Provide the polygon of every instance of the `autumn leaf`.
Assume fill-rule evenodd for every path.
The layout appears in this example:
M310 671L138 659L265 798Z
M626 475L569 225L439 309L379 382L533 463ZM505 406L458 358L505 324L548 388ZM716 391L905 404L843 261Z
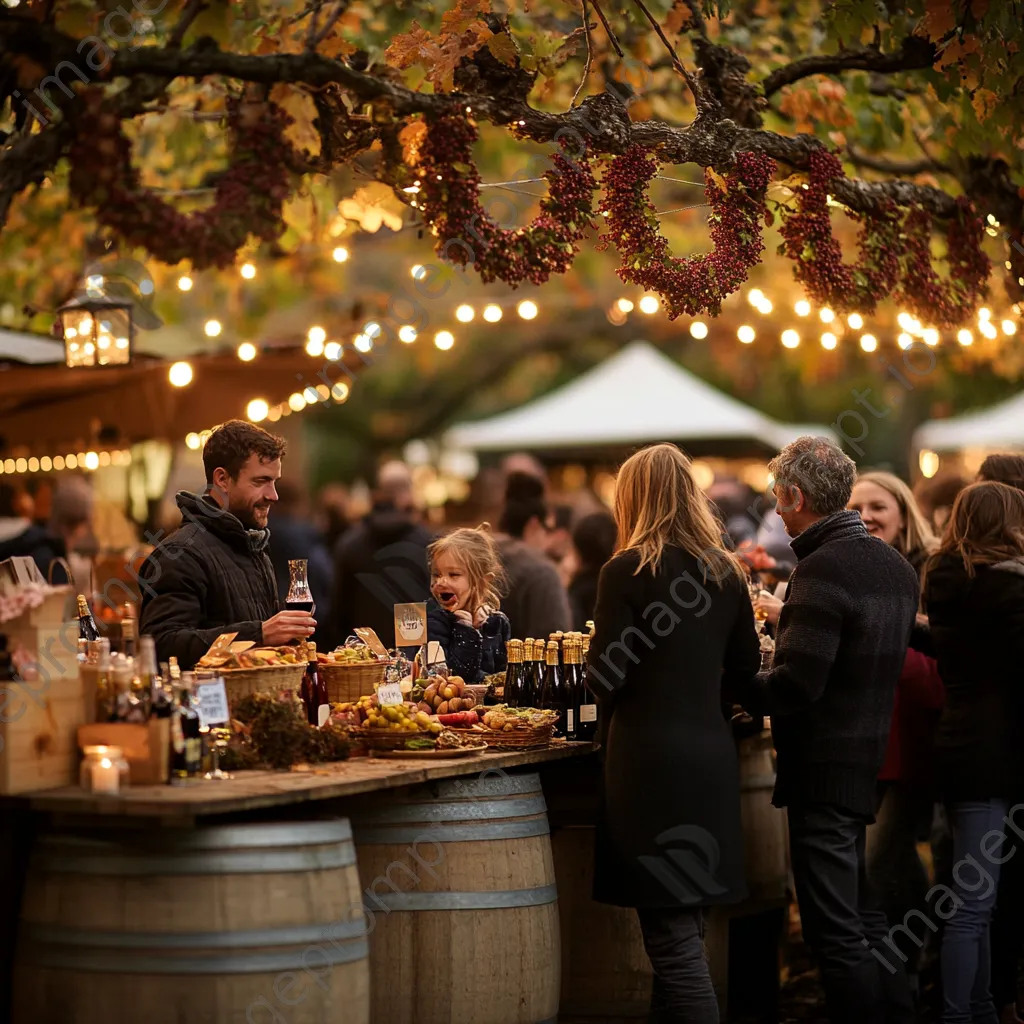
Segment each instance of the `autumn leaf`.
M984 123L995 111L998 105L998 98L995 93L987 89L983 88L976 90L972 98L972 105L979 122Z
M407 123L399 133L398 137L403 149L403 161L410 166L416 166L419 162L419 150L426 137L427 127L425 121L420 120Z
M389 187L378 182L374 182L359 189L352 198L343 200L338 205L339 212L345 219L357 222L363 230L374 234L383 225L394 231L400 230L403 224L403 216L404 208Z
M686 0L676 0L665 19L664 28L667 34L681 34L689 29L692 13Z
M511 67L515 66L519 54L519 50L511 36L504 32L493 34L487 41L487 46L493 56L502 63Z
M451 34L461 34L471 28L478 19L478 15L482 12L486 12L489 8L488 0L457 0L456 6L443 14L441 28L441 36Z
M393 67L404 69L419 64L427 69L427 80L446 91L451 91L454 85L454 71L461 61L477 52L494 33L481 21L473 21L464 32L434 37L414 21L412 31L397 36L385 52L385 60Z
M923 27L930 38L934 40L940 39L956 27L956 19L957 13L954 4L948 0L926 0Z
M317 115L315 104L307 92L287 83L278 83L273 86L270 95L271 100L289 114L293 120L284 133L287 140L300 151L305 150L314 156L319 154L321 142L319 135L313 126L313 122Z

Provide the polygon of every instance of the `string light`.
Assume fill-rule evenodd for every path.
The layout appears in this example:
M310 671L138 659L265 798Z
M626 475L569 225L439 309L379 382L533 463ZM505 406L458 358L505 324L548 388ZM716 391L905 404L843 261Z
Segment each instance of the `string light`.
M66 466L66 462L63 456L58 455L53 458L53 469L57 471L63 470Z
M764 293L760 289L754 288L749 291L747 297L750 304L756 308L761 306L765 299Z
M787 348L793 349L799 346L800 342L800 336L798 332L792 329L788 329L782 332L781 339L782 344Z
M453 335L449 331L443 330L436 333L434 339L435 346L440 350L445 351L449 350L453 347L455 340Z
M349 385L344 382L336 382L331 389L331 397L339 404L345 402L349 396L350 392Z
M980 332L987 338L992 339L996 338L998 333L994 325L990 321L986 320L979 325Z
M308 328L307 337L309 341L322 344L326 341L327 333L325 329L317 324Z
M909 349L913 343L913 338L908 332L901 332L897 338L897 343L901 350L905 350Z
M418 333L416 329L410 325L405 325L400 328L398 332L399 339L404 343L409 344L413 342L417 339ZM486 318L486 309L484 314Z
M876 337L870 333L866 333L861 336L859 344L862 350L869 353L877 350L878 346L878 341Z
M320 395L316 387L309 385L304 389L303 394L306 404L310 406L317 404L320 397Z
M178 278L177 285L178 289L184 292L187 292L191 290L193 286L193 282L192 278L186 275L184 275Z
M652 295L644 295L640 300L638 305L641 312L647 315L653 315L660 309L660 303L657 297Z
M754 341L756 334L755 329L749 325L741 325L737 331L737 336L741 343L748 344L752 343Z
M248 280L254 279L256 276L256 266L250 262L246 262L240 269L240 273L242 277Z
M923 330L923 339L927 345L933 347L938 344L940 337L938 330L931 328Z
M426 275L426 270L424 266L416 263L410 270L410 274L414 280L422 280Z
M957 340L961 346L968 347L973 343L973 336L970 330L966 329L961 329L957 335Z
M698 340L701 340L707 337L709 330L707 324L698 320L691 323L689 330L692 337Z
M323 355L325 347L323 339L318 334L316 337L310 336L305 345L305 350L308 355L312 357L318 357Z
M251 342L244 342L238 346L237 353L239 359L245 362L253 361L257 354L257 349Z
M455 313L456 319L462 323L469 323L474 319L475 313L474 308L468 304L462 304L457 307Z
M112 465L119 466L131 464L131 454L129 450L71 453L66 456L60 455L53 456L9 458L0 462L0 474L33 474L39 472L46 473L68 469L80 469L92 471Z
M217 319L209 319L204 326L204 331L207 336L211 338L219 336L222 330L222 325Z
M931 478L935 476L939 468L940 462L940 458L938 454L933 451L923 449L919 454L919 466L923 476L926 478Z
M54 466L54 461L49 456L45 456L40 459L40 471L45 472L49 472ZM63 459L60 460L63 466Z
M492 323L499 322L502 318L503 312L501 307L496 304L488 304L484 309L482 314L485 321Z
M283 415L282 407L278 405L270 408L267 418L268 422L274 423L279 421Z
M621 313L627 314L633 311L634 307L634 303L628 298L621 298L616 301L616 306Z
M905 331L909 331L913 323L913 319L910 314L905 311L901 311L897 317L897 324Z
M193 370L190 364L186 361L180 361L172 364L168 372L168 377L169 381L173 386L181 388L189 385L193 379Z
M199 434L195 432L191 432L186 435L185 442L187 447L192 450L199 450L201 442Z
M819 317L822 322L827 324L833 322L835 318L835 314L829 307L824 307L819 312Z
M287 402L289 409L294 412L301 412L305 407L306 401L301 393L295 392L290 395Z
M343 348L341 344L335 341L326 343L324 350L324 355L327 360L331 362L337 362L342 358Z
M822 347L830 351L836 349L838 342L837 336L831 332L824 332L820 339Z
M850 328L856 330L863 328L864 322L863 317L858 313L853 313L848 316L847 321Z
M763 315L767 315L771 313L773 309L773 304L768 298L764 298L761 303L757 306L758 312Z
M349 251L344 246L339 246L333 249L332 256L333 260L338 263L346 262L349 258Z
M373 341L366 333L360 333L356 335L353 343L355 348L362 353L367 353L373 349Z
M364 325L362 333L371 339L377 339L383 331L379 323L371 321Z
M794 309L798 316L805 317L809 315L811 311L811 306L809 302L805 300L800 300L795 305Z
M517 313L523 319L528 321L534 319L538 314L539 310L537 304L531 300L523 300L517 304Z
M981 307L977 312L978 321L987 321L991 319L992 313L990 309L986 307Z
M1011 336L1015 334L1017 330L1016 324L1012 321L1008 319L1004 319L1001 324L1004 335Z

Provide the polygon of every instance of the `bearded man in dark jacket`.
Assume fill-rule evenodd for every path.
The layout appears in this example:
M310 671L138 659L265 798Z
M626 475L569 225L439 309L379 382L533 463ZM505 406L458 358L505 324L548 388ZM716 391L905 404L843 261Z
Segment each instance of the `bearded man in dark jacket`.
M277 501L276 482L280 477L285 441L250 423L232 419L212 432L203 450L207 489L201 496L184 491L175 496L184 521L147 559L139 578L142 591L141 632L154 636L160 662L176 656L182 669L191 669L221 633L237 633L236 639L273 647L309 637L317 623L307 612L281 610L276 581L267 550L270 533L267 526L270 508Z

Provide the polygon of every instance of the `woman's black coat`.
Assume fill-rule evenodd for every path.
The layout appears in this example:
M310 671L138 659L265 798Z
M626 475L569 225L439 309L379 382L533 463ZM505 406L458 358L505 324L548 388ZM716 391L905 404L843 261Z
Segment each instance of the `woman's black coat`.
M656 575L648 567L636 574L640 556L629 550L613 558L601 573L595 618L596 632L589 654L588 685L598 700L599 732L605 747L602 813L598 824L594 897L602 902L629 907L694 907L737 902L745 896L738 760L734 739L722 704L751 680L760 667L760 651L746 584L735 574L725 576L721 585L705 576L696 558L680 548L667 548Z

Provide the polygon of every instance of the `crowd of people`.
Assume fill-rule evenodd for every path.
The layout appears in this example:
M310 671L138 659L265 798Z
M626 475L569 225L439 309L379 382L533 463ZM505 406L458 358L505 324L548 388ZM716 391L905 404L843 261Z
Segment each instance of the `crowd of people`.
M282 476L285 442L252 424L233 420L214 431L203 449L206 490L177 494L183 524L149 556L142 571L141 630L156 637L158 658L192 666L221 632L270 646L313 637L326 646L343 642L356 626L370 626L391 646L394 604L430 600L430 629L445 640L457 671L474 681L502 668L507 639L595 626L587 680L598 702L603 769L595 864L595 897L636 909L655 977L651 1020L711 1024L719 1015L703 951L703 912L745 895L738 763L729 709L770 721L778 761L774 802L787 813L793 876L804 936L817 960L832 1024L910 1024L917 1016L918 975L928 962L938 963L943 1024L1015 1024L1018 967L1024 936L1024 821L1015 819L1024 790L1024 696L1017 683L1024 652L1024 455L986 459L977 480L930 480L917 494L890 472L863 472L827 438L800 437L771 461L772 500L747 500L730 481L702 492L688 457L672 444L652 445L629 458L619 470L614 511L576 515L551 503L543 470L527 457L506 463L503 507L495 523L436 535L416 509L410 470L398 461L380 467L369 513L327 538L307 521L300 489ZM88 497L72 479L54 498L45 530L12 505L0 519L0 552L69 557L91 514ZM314 610L283 609L288 560L307 559ZM763 667L755 608L775 638L770 667ZM930 839L933 862L927 871L918 851Z

